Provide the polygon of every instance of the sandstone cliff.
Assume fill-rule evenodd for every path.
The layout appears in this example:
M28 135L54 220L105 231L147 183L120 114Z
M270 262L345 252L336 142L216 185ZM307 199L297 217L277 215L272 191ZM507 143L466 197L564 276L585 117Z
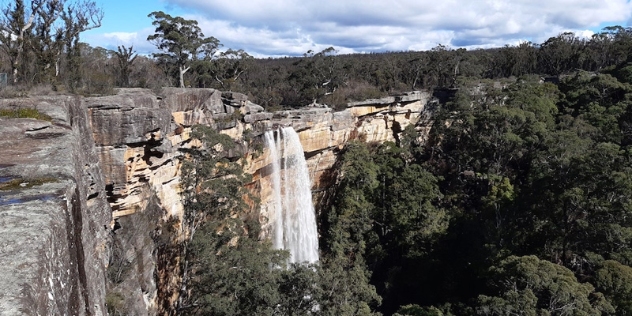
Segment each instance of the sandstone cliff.
M196 124L211 125L234 138L239 146L229 156L246 161L246 171L254 176L248 187L261 198L260 220L266 226L270 199L269 159L267 150L261 150L263 132L281 126L293 126L298 133L306 155L316 203L334 179L330 171L345 143L356 138L369 142L398 141L398 135L408 124L414 124L423 136L430 125L432 97L426 92L412 92L404 95L351 103L346 110L335 112L325 106L314 106L301 109L268 113L263 108L248 101L243 94L206 89L183 89L169 88L157 95L146 89L121 89L117 95L92 98L57 97L21 100L53 117L51 122L28 119L1 119L0 129L7 137L0 141L0 147L10 149L0 152L0 183L20 179L25 183L9 190L0 190L0 214L4 215L1 230L5 289L1 294L0 309L14 311L36 307L41 314L103 315L106 278L113 296L108 297L109 301L136 315L152 315L161 310L160 302L167 304L174 299L172 288L176 282L165 269L174 262L164 247L166 233L163 227L168 219L182 215L179 191L180 148L191 146L190 127ZM28 185L29 179L46 180L35 186ZM17 101L6 100L0 107L9 108Z
M149 90L125 89L115 96L86 99L85 103L88 110L94 139L99 152L106 180L107 193L115 219L144 209L148 190L154 191L158 196L163 207L172 215L178 215L181 211L178 192L178 149L189 144L190 125L205 124L214 126L237 140L242 140L245 135L260 143L263 132L279 126L292 126L298 132L307 158L314 190L322 190L330 184L326 178L327 171L332 167L339 149L350 140L360 138L367 142L398 141L398 135L408 124L418 124L418 129L428 128L430 113L426 107L431 97L427 92L414 92L400 96L353 103L345 110L336 112L324 107L314 107L271 113L263 112L263 108L248 102L244 95L236 93L224 93L211 89L166 89L161 96L153 95ZM247 151L248 144L242 143L241 149L233 154L247 160L247 171L256 177L252 187L261 188L269 187L257 182L265 181L266 167L269 163L267 153L257 155ZM262 191L262 201L266 201L267 192Z

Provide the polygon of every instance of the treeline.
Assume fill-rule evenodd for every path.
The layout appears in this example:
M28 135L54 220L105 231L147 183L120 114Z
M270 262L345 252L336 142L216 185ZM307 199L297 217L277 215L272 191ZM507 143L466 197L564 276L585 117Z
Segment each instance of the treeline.
M4 78L14 84L26 84L30 85L43 84L49 84L56 88L60 86L65 86L72 90L80 86L82 59L82 45L79 40L81 32L100 27L103 16L103 10L99 9L94 1L86 0L33 0L29 1L17 0L9 3L6 7L2 8L0 19L0 49L3 53L2 58L2 71L11 75Z
M456 87L468 81L474 80L516 77L528 74L538 74L544 76L557 76L570 73L576 70L597 71L619 64L627 59L632 47L632 29L615 26L607 28L588 39L579 37L572 33L563 33L540 44L525 42L515 46L506 46L501 48L472 50L454 49L441 45L425 52L397 52L374 54L336 55L334 50L330 49L317 53L309 52L300 58L257 60L249 74L236 84L233 88L250 94L256 102L265 106L285 105L290 106L300 106L314 102L324 103L338 107L344 106L347 102L379 97L389 94L414 90Z
M607 27L590 38L579 37L572 33L563 33L540 44L527 42L501 48L472 50L456 49L440 45L428 51L337 55L334 47L318 52L308 51L302 57L257 59L242 50L223 47L219 39L203 34L196 21L170 15L160 11L149 13L156 31L146 39L156 45L158 52L150 56L137 55L132 47L119 46L115 51L80 43L81 32L100 26L103 13L91 0L17 0L3 8L0 21L1 71L9 74L8 83L28 89L38 85L49 85L55 89L86 94L109 94L116 87L138 87L156 89L166 86L201 87L237 91L249 94L252 101L270 109L302 106L316 102L342 108L347 102L379 97L389 94L413 90L456 87L470 80L493 79L535 74L546 76L557 76L570 73L576 70L599 71L626 61L632 48L632 29L618 26Z

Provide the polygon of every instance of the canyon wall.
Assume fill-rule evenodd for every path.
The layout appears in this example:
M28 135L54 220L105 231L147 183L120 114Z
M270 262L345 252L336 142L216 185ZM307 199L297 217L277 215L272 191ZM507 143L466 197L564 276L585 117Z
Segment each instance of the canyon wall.
M114 218L132 214L146 207L148 191L153 191L169 214L177 216L182 210L179 200L179 173L178 148L189 146L190 127L195 124L211 125L240 142L238 150L229 155L247 161L246 171L254 176L254 182L249 186L259 193L264 203L269 195L265 185L269 162L267 151L258 154L243 140L245 135L256 144L262 144L261 136L265 131L282 126L291 126L298 132L308 163L314 191L320 191L331 185L328 173L345 143L354 139L370 142L398 141L398 135L408 124L415 124L423 136L430 125L431 109L427 108L432 96L425 92L413 92L400 96L350 103L347 109L336 112L325 106L267 113L260 106L250 103L244 95L237 93L224 93L211 89L166 89L160 97L147 90L135 89L123 89L118 95L98 98L89 98L84 101L89 114L94 140L100 155L105 177L108 198L112 206Z
M431 96L425 92L412 92L404 95L349 104L347 109L337 112L325 106L314 106L300 109L268 113L261 107L248 101L244 94L205 89L184 89L170 88L157 95L148 90L136 89L123 89L115 96L85 99L84 104L89 116L92 133L104 172L106 193L113 210L113 227L118 230L114 242L114 254L134 249L136 260L130 263L134 274L150 276L156 273L158 282L139 282L124 278L116 287L127 297L125 309L141 315L159 309L155 301L174 301L178 295L172 290L177 281L159 270L161 266L172 264L167 253L162 253L159 245L140 237L137 229L155 230L154 235L159 234L165 220L170 216L181 217L183 211L179 195L180 149L191 146L190 134L192 125L199 124L209 125L232 137L238 144L237 149L227 154L234 159L243 159L247 173L253 174L253 181L247 186L260 200L259 217L264 229L261 238L266 238L270 232L268 221L272 200L269 153L263 146L263 132L283 126L292 126L298 133L306 156L317 209L325 191L335 180L331 171L338 154L346 142L355 139L371 142L397 141L399 132L412 123L419 129L429 129L431 111L429 107Z
M324 105L271 113L252 103L243 94L206 89L186 89L168 88L158 94L142 89L120 89L117 95L90 98L48 97L2 101L0 108L34 107L52 117L51 121L1 118L0 130L5 136L0 142L0 147L10 149L0 152L0 212L4 224L0 228L4 284L6 289L0 293L0 309L28 313L28 308L37 308L39 314L105 315L105 287L109 287L108 304L138 315L151 315L165 309L158 304L175 300L172 287L177 283L163 268L173 263L164 245L168 234L166 224L171 217L181 217L183 210L179 194L180 150L196 143L190 138L191 126L197 124L209 125L234 138L239 146L227 154L233 159L242 159L254 180L247 186L261 199L260 217L265 235L271 193L269 156L261 138L265 131L283 126L291 126L298 132L307 160L316 204L320 203L321 193L334 184L335 178L331 170L344 144L355 139L367 142L398 141L398 133L412 123L424 137L429 129L434 102L427 92L418 92L349 104L344 111L334 111ZM1 183L14 183L16 178L25 180L12 188Z

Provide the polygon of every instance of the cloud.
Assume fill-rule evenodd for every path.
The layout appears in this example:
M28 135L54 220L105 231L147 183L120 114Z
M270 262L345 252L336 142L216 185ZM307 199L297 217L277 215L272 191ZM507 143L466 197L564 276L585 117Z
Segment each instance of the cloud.
M146 28L136 32L116 32L102 33L92 32L82 35L82 40L87 42L94 47L100 46L112 50L116 50L118 46L133 47L136 52L144 55L148 55L155 51L155 46L147 41L147 36L153 33L154 29L150 27L151 28Z
M469 48L494 47L526 41L541 42L564 31L572 31L584 36L605 23L624 24L632 19L632 3L628 0L465 0L422 1L416 0L322 0L316 1L294 0L165 0L167 4L181 9L185 18L197 20L204 33L217 38L227 47L245 50L255 56L277 56L300 55L309 50L317 51L333 46L341 53L418 50L430 49L438 44ZM133 38L142 40L143 36L120 34L111 36L121 41L129 41Z
M111 33L104 33L103 35L104 37L110 39L114 39L123 42L132 42L137 39L138 35L138 32L113 32Z

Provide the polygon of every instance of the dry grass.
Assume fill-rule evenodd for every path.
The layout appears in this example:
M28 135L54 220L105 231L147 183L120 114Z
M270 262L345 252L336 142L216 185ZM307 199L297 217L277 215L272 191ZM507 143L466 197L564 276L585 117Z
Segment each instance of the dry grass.
M19 108L15 109L0 109L0 117L17 118L33 118L39 120L48 121L52 121L51 117L33 108Z

